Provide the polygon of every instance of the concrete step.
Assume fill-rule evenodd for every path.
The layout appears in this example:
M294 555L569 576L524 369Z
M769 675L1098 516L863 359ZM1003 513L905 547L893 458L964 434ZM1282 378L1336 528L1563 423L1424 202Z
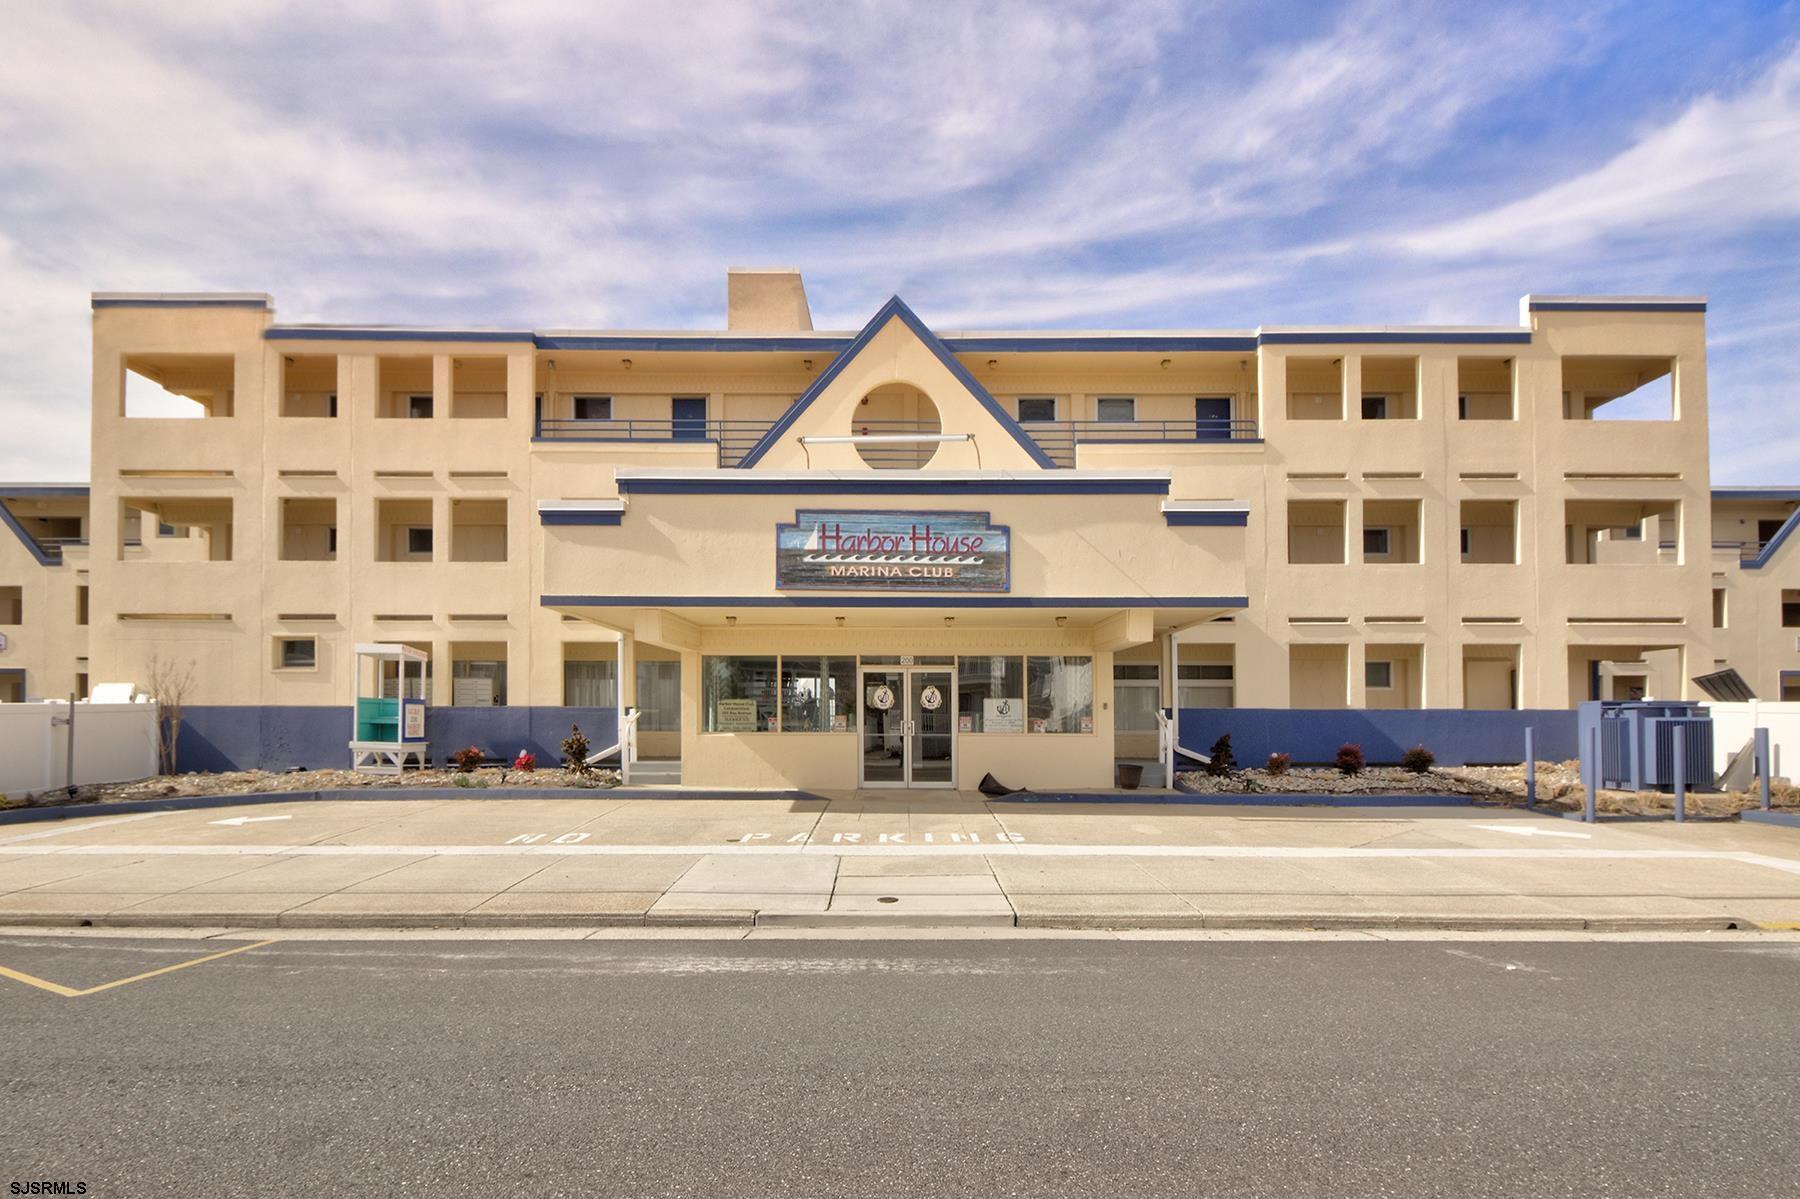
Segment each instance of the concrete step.
M631 784L660 785L672 785L681 783L681 760L641 759L632 764L631 773Z

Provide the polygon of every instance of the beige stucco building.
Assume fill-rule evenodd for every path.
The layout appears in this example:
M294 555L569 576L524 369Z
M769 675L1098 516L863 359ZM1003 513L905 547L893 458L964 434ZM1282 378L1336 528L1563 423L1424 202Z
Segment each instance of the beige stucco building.
M1709 490L1704 303L1692 298L1526 297L1518 326L1116 332L932 330L895 299L858 331L814 331L796 271L732 272L727 328L712 332L473 330L282 324L265 295L97 295L93 300L92 495L0 491L19 537L0 536L0 597L22 594L0 672L32 696L145 676L152 656L194 665L198 763L344 761L358 643L405 643L428 653L433 755L472 740L495 756L553 743L574 719L603 743L634 709L641 753L690 786L972 785L987 772L1016 787L1107 786L1116 760L1155 758L1160 708L1195 750L1228 731L1252 754L1363 738L1375 759L1423 739L1445 760L1519 758L1513 737L1534 712L1554 738L1569 707L1587 697L1690 696L1692 677L1729 663L1770 697L1798 670L1799 568L1777 548L1800 492L1717 497ZM163 391L188 417L136 414L141 388Z

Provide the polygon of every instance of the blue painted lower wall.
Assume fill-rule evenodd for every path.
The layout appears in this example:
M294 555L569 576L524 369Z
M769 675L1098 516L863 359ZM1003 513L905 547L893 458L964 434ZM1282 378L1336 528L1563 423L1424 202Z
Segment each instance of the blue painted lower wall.
M348 707L200 706L186 708L178 744L178 770L209 771L258 768L277 771L293 768L348 768L353 711ZM615 709L554 707L513 708L437 707L427 709L427 736L432 762L441 762L453 751L473 744L491 757L513 758L522 748L534 753L543 767L560 761L560 743L577 724L596 750L616 741L617 719Z
M1205 754L1221 734L1231 734L1233 755L1240 766L1261 766L1271 752L1288 752L1295 763L1330 763L1344 742L1360 744L1369 764L1396 763L1407 749L1421 744L1432 751L1440 765L1518 763L1524 760L1524 730L1534 727L1538 760L1568 760L1577 757L1576 712L1566 710L1486 711L1451 709L1397 710L1238 709L1182 709L1179 715L1181 747Z

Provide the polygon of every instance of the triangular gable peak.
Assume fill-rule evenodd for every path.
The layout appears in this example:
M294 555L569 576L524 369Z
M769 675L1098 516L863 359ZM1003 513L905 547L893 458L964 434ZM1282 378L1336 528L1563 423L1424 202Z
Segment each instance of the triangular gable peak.
M897 295L888 301L860 333L742 460L741 468L849 471L899 466L934 470L1055 469L1055 464ZM924 438L935 433L942 441L847 442L848 437Z

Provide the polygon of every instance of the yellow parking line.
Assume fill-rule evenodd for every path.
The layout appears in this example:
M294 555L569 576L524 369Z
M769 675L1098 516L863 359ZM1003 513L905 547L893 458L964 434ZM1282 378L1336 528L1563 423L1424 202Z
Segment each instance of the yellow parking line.
M1767 931L1800 931L1800 921L1758 921L1758 927Z
M271 944L274 940L266 940L219 952L85 989L75 989L0 965L0 976L42 989L66 998L82 997L143 981L175 971L227 957Z

